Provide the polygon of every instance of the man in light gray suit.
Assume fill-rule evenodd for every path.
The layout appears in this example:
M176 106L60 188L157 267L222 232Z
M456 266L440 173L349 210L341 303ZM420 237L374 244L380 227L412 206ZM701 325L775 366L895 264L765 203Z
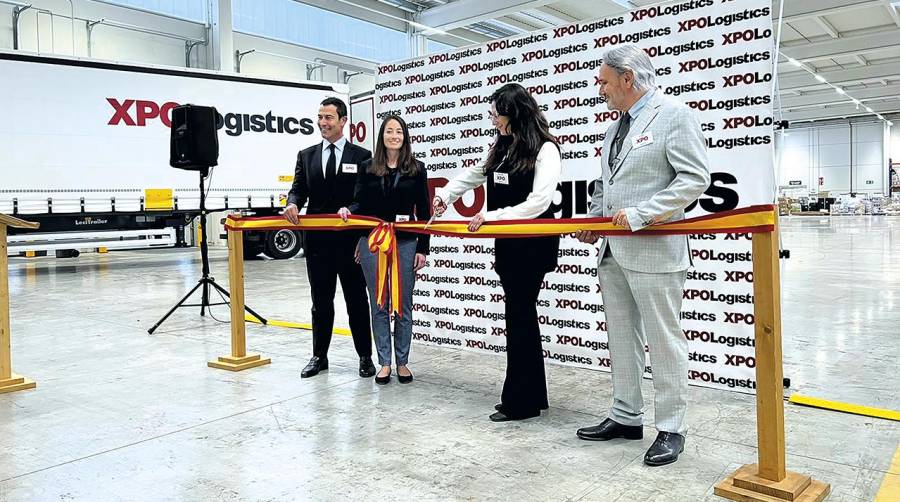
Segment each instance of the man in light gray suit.
M655 420L659 435L644 457L646 465L657 466L675 462L684 447L684 419L688 390L688 343L680 327L680 314L686 273L691 264L687 235L657 236L641 234L641 230L654 224L684 219L684 208L697 199L710 184L705 142L698 119L690 108L666 96L656 88L654 67L644 51L633 45L622 45L607 52L599 72L600 93L606 100L609 109L622 112L622 116L607 131L602 152L602 174L595 184L589 216L613 217L613 224L632 231L633 235L607 237L602 244L598 270L608 330L614 397L607 419L599 425L577 430L578 438L603 442L614 438L639 439L643 437L642 416L644 408L641 383L645 368L645 345L649 346L655 392ZM600 235L589 231L579 231L576 236L581 242L596 243Z

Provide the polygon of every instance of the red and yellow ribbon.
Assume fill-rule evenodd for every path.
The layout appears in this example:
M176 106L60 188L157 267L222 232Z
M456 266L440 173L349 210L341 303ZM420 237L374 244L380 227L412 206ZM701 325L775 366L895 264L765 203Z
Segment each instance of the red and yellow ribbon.
M383 306L387 300L389 288L392 311L398 315L402 312L399 257L395 231L457 237L496 238L533 237L569 234L581 230L595 231L605 236L629 236L722 233L753 233L774 231L776 219L775 207L771 205L759 205L672 222L653 225L635 232L613 225L611 218L580 218L512 220L485 223L475 232L468 231L468 221L455 220L434 222L426 229L423 221L395 223L388 223L374 217L351 215L345 223L338 214L301 215L299 224L293 225L282 216L252 217L229 216L224 227L230 231L289 229L306 230L349 230L372 229L368 241L370 251L378 255L377 305Z
M393 223L381 222L368 236L369 251L376 255L377 260L376 291L376 302L378 306L383 308L388 300L388 290L390 290L390 304L395 314L402 317L401 282L401 274L399 258L399 250Z

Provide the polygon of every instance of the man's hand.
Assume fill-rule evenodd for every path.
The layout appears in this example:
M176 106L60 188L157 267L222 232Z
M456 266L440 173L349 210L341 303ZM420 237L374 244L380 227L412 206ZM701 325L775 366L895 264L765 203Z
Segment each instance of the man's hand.
M415 256L414 268L414 272L417 272L426 266L426 256L421 253L416 253Z
M615 226L619 226L623 227L627 230L631 230L630 224L628 221L626 213L624 209L620 209L615 215L612 220L612 222Z
M291 203L286 206L283 212L284 217L291 223L295 225L299 224L299 210L296 204Z
M574 235L577 240L583 243L591 244L595 244L599 239L601 235L597 232L585 230L577 230Z
M345 207L343 207L338 210L338 215L341 217L343 222L347 222L349 217L351 213L349 209Z
M433 205L433 211L436 216L439 217L446 211L447 207L443 200L439 196L435 196L432 203Z
M467 229L471 232L475 232L481 227L485 220L484 215L480 213L474 216L470 221Z
M358 245L354 247L354 259L357 264L361 264L360 259L360 248Z

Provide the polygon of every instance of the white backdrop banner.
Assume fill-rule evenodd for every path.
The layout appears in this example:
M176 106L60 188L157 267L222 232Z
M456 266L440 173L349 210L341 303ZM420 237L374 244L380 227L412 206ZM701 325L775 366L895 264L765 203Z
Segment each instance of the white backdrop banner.
M464 169L481 163L495 135L488 117L490 93L505 83L517 82L529 89L543 109L563 149L563 172L554 203L558 218L586 215L593 181L600 176L600 153L607 126L620 116L599 97L596 77L605 51L619 44L634 43L646 51L655 66L660 90L697 110L707 141L713 184L690 209L688 217L757 204L771 204L774 199L772 79L776 54L773 41L771 0L714 1L693 0L637 9L623 15L574 24L380 67L376 88L377 117L399 113L408 122L416 155L428 165L431 187L439 187ZM751 246L749 234L691 235L691 251L695 264L685 284L682 329L690 344L690 381L695 384L748 392L755 390ZM415 294L414 340L492 353L505 352L503 294L493 269L492 240L433 237L429 265L419 273ZM608 371L610 365L603 303L596 277L597 248L564 237L557 271L548 274L538 303L545 360ZM483 209L486 195L481 187L456 203L447 218L470 217Z

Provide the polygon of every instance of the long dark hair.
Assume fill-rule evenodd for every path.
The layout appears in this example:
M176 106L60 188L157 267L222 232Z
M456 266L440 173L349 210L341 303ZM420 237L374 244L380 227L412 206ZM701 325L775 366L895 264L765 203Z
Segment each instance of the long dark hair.
M505 158L511 172L533 170L537 156L544 143L551 142L559 148L557 140L549 131L549 124L535 100L524 87L516 83L511 83L498 88L488 99L494 104L498 114L508 118L508 128L509 136L498 135L497 139L491 147L484 166L485 172L497 169Z
M418 166L412 152L409 132L406 122L398 115L388 115L384 119L381 125L376 141L375 153L373 159L369 172L378 176L383 176L388 172L387 161L387 150L384 141L384 133L388 122L393 120L399 123L403 133L403 141L399 153L397 167L402 175L412 176L418 172Z

